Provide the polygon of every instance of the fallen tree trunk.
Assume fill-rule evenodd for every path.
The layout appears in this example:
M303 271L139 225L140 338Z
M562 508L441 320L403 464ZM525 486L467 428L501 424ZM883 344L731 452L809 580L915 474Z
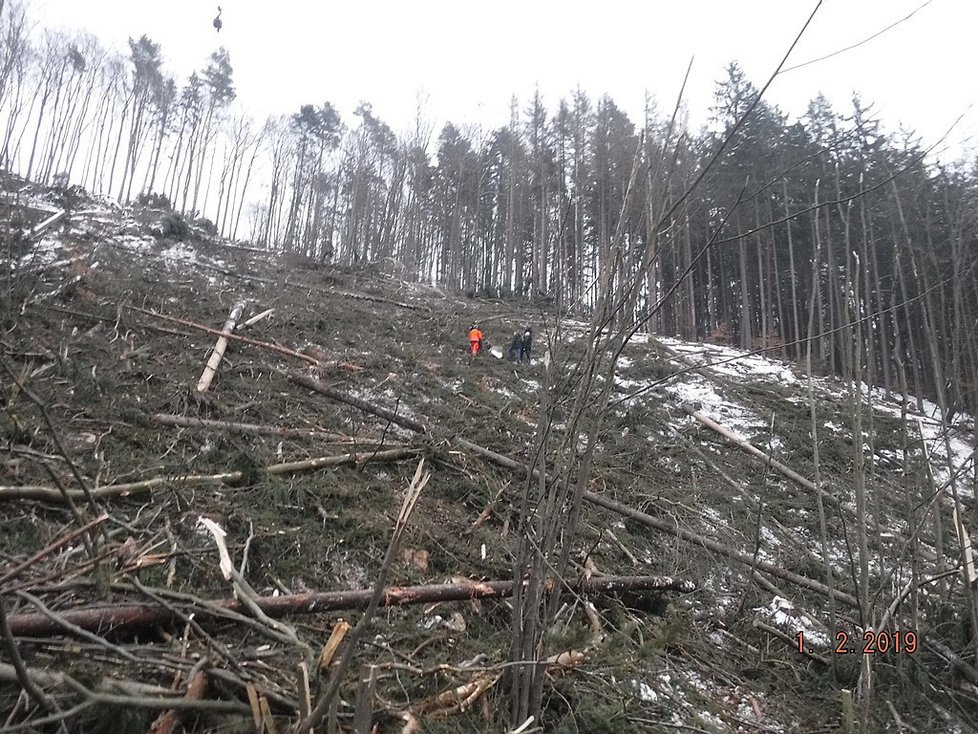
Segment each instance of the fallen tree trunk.
M686 413L705 426L731 441L740 449L762 460L769 466L808 490L819 493L828 502L834 506L838 507L840 503L834 496L817 486L811 481L756 447L751 442L688 405L684 404L683 408Z
M85 630L104 633L126 627L142 627L179 621L175 611L164 606L145 604L117 604L110 606L68 610L57 613L58 618ZM507 580L404 587L389 587L383 590L379 605L387 607L478 599L507 598L513 595L514 581ZM366 607L374 592L373 588L348 591L310 593L285 596L260 596L254 600L263 613L273 618L293 614L311 614ZM581 594L605 594L672 591L688 594L697 588L694 582L685 578L649 576L604 576L579 579L565 582L569 589ZM8 615L8 624L14 636L46 636L64 633L64 627L55 619L36 613ZM247 606L240 600L217 600L194 610L197 615L210 614L219 616L221 611L249 612Z
M396 301L381 297L355 293L344 291L333 291L333 293L354 299L394 305L401 308L418 311L430 311L430 307L412 304Z
M612 511L641 523L725 556L740 563L765 572L827 597L832 596L851 607L859 609L858 601L853 595L828 587L824 584L757 559L751 555L728 548L715 541L592 492L586 491L582 495L585 501ZM396 424L422 434L430 434L427 426L419 421L397 415L391 411L325 385L315 379L292 371L289 375L290 380L322 394L388 420ZM493 463L524 475L530 470L525 464L456 436L452 441L455 445L485 458ZM978 670L937 640L927 636L925 642L974 684L978 685ZM789 469L806 486L815 485ZM534 470L533 477L539 477L538 471ZM771 459L757 450L766 460Z
M738 551L706 537L680 527L671 522L652 516L596 493L585 491L582 498L591 504L599 506L658 530L662 531L737 561L826 596L830 593L829 587L815 580L807 578L758 559L749 554ZM526 466L512 459L467 441L459 440L459 445L505 468L526 472ZM837 590L831 590L835 597L847 604L856 605L856 597Z
M63 210L53 214L30 230L27 236L29 239L33 239L44 233L48 229L55 224L63 219L67 215L67 211Z
M849 515L854 521L858 521L855 511L841 502L830 493L756 447L746 439L687 405L683 405L684 410L697 421L731 441L739 448L749 454L759 458L786 477L812 492L817 492L827 503ZM939 559L936 554L923 547L918 547L918 551L923 558L932 563L937 563ZM880 531L877 520L867 516L866 521L868 528L874 532Z
M167 485L183 487L213 484L232 485L242 481L245 475L242 470L210 475L179 475L159 477L135 482L98 487L89 491L92 497L101 499L123 497L152 491ZM422 449L402 447L380 451L351 453L272 465L265 468L266 473L273 475L315 470L323 467L397 460L417 455ZM66 496L74 500L80 500L86 497L82 490L61 490L55 487L29 486L0 486L0 500L27 499L58 503L64 502Z
M235 328L245 306L245 302L241 301L234 305L218 339L197 385L197 392L205 392L210 385L223 358L228 342L228 338Z
M269 425L242 423L167 414L153 414L149 419L154 423L160 425L179 427L220 429L239 433L273 435L294 438L321 438L332 439L352 443L369 443L372 439L367 438L358 440L353 437L317 428L292 428Z
M332 399L355 407L364 412L375 415L392 423L421 434L428 434L429 430L426 425L418 421L351 395L345 392L329 386L312 376L300 372L292 371L287 374L289 380Z
M603 507L648 526L662 531L744 564L818 593L827 597L831 595L846 604L854 607L858 606L855 596L830 588L822 583L797 574L770 563L755 558L750 554L744 553L728 547L716 541L680 527L671 522L652 516L597 494L585 492L584 499L591 503Z
M325 363L312 357L278 345L234 334L225 334L217 329L191 321L170 316L146 309L134 306L126 306L127 309L162 320L193 328L200 331L217 336L223 336L230 340L258 347L279 354L301 360L318 367L336 367L349 371L360 371L362 367L337 360Z

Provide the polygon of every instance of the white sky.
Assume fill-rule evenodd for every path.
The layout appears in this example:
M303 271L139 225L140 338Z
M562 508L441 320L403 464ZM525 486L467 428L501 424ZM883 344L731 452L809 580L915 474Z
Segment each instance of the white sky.
M295 112L301 104L332 101L348 123L358 101L366 100L397 133L412 129L419 98L425 98L425 116L439 127L447 120L491 128L507 123L510 98L515 94L523 107L538 86L550 110L578 85L595 97L606 92L638 123L641 118L646 89L670 110L691 57L695 60L686 95L695 126L703 122L723 66L736 58L758 88L767 79L816 4L816 0L502 0L476 3L469 0L207 0L28 0L29 14L44 26L88 29L110 46L126 51L126 37L146 34L161 45L170 69L181 81L221 44L230 51L241 106L256 115ZM955 143L978 132L976 113L967 111L976 98L974 40L978 19L977 0L876 0L826 0L787 65L824 56L866 39L919 8L914 17L853 50L784 75L772 86L767 99L794 117L803 113L810 98L823 91L838 112L848 112L852 93L858 91L891 131L901 122L920 133L928 144L937 141L960 115L969 112L952 136ZM218 35L210 24L222 4L224 28Z

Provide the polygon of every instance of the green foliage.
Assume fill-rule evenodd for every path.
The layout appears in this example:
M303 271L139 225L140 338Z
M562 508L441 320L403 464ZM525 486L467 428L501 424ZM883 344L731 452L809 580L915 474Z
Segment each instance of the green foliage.
M94 734L139 734L147 731L150 725L157 715L154 711L125 706L102 705L98 707L92 718L88 721L84 731Z
M236 95L232 79L233 73L229 53L223 46L211 54L208 64L201 74L201 77L208 88L211 103L218 107L224 107L234 100Z
M134 203L136 206L143 207L171 212L173 211L173 206L167 196L161 193L151 192L153 193L140 193L137 197Z
M193 220L193 225L204 232L202 233L212 236L218 236L218 231L217 226L209 219L205 217L198 217Z
M621 705L587 697L575 700L573 710L563 714L552 729L555 734L630 734L642 731L638 726L629 721Z
M161 235L164 239L170 239L182 241L186 239L190 236L190 227L181 215L177 213L169 213L161 221L160 229Z

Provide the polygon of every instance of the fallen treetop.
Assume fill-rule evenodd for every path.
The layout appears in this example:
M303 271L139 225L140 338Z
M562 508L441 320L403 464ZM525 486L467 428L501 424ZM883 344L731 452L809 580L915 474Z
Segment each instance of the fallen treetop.
M128 483L107 485L92 489L89 494L94 498L101 499L124 497L149 492L165 486L181 487L207 485L233 485L242 481L246 475L241 470L210 475L180 475L164 476ZM343 454L275 464L264 468L267 474L273 475L316 470L327 467L349 464L359 465L368 462L394 461L417 455L422 449L402 447L396 448ZM81 500L86 497L85 491L74 489L61 489L56 487L23 485L25 486L0 486L0 500L29 499L62 504L66 499Z
M7 621L14 636L46 636L64 633L67 628L59 620L88 631L103 633L128 627L141 627L176 622L178 618L175 609L155 604L116 604L108 606L73 609L60 612L53 618L38 613L10 614ZM386 607L491 598L507 598L513 595L514 581L478 581L405 587L389 587L383 590L380 605ZM262 612L273 618L293 614L308 614L366 607L374 592L372 588L356 590L256 597L255 601ZM687 593L696 590L696 584L689 579L657 576L602 576L565 581L567 588L582 594L604 594L671 591ZM222 611L248 612L245 602L237 600L210 601L195 611L199 614L211 613L219 616Z
M401 308L418 311L431 311L428 306L412 304L393 300L377 296L346 291L333 291L339 295L359 300L388 304Z
M306 362L317 367L337 367L344 370L356 372L362 370L359 366L337 360L326 363L308 355L268 342L262 341L231 333L195 322L163 314L155 311L134 306L126 306L129 310L165 321L182 325L219 337L257 347Z
M307 438L322 438L338 440L347 443L357 442L357 438L317 427L299 428L225 421L188 416L158 413L150 416L150 421L159 425L182 427L215 429L241 433L274 435L286 437ZM374 439L363 439L358 442L362 444Z
M364 412L375 415L403 428L422 434L428 434L429 430L425 424L386 408L356 397L338 389L328 386L313 376L297 371L290 371L287 376L289 380L332 399L355 407Z

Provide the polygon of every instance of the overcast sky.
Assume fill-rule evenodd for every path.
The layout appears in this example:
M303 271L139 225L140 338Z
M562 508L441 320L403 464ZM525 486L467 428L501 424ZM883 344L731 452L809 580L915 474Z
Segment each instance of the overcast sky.
M183 79L221 44L229 50L241 105L256 115L293 112L302 104L332 101L347 122L359 100L371 101L377 114L400 133L412 128L419 98L425 99L425 115L439 126L446 120L491 128L507 123L509 102L514 93L523 104L538 86L550 110L578 85L595 97L606 92L638 123L647 89L664 108L672 107L690 58L694 61L686 98L695 125L704 121L715 85L727 63L737 59L757 87L765 82L816 5L816 0L498 0L486 2L467 0L273 0L220 0L224 27L218 34L211 25L219 1L183 0L29 0L29 14L42 25L87 29L123 52L127 38L146 34L161 45L170 70ZM978 24L978 2L971 0L825 0L787 66L828 55L864 41L859 47L784 74L772 86L767 99L792 116L803 114L809 100L822 91L840 113L849 110L852 93L857 91L892 131L901 123L919 132L927 144L936 142L961 114L966 116L952 136L955 142L975 136L977 113L968 109L976 98L974 37ZM871 39L912 12L913 17Z

